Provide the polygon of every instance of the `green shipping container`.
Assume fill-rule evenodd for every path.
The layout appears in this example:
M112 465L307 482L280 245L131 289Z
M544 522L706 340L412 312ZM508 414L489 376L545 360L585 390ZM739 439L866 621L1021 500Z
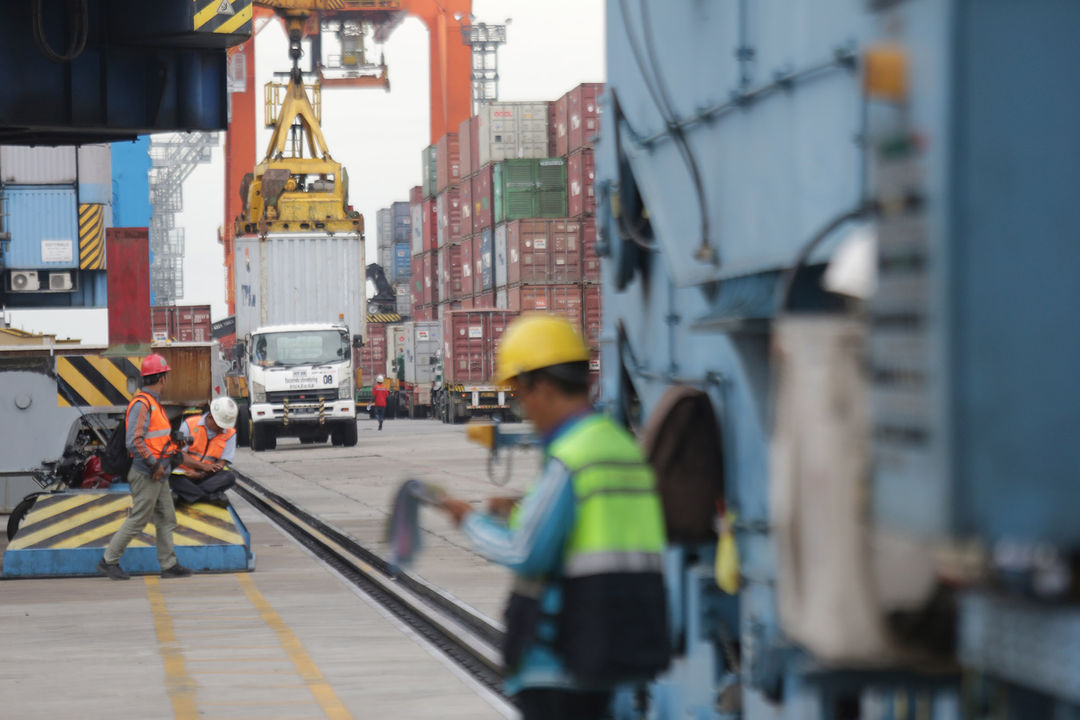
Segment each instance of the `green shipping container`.
M560 158L535 159L510 160L495 164L493 168L493 187L495 223L524 218L565 218L567 211L566 182L567 177L565 160Z
M422 192L425 199L436 195L437 172L436 149L435 145L425 148L422 152Z

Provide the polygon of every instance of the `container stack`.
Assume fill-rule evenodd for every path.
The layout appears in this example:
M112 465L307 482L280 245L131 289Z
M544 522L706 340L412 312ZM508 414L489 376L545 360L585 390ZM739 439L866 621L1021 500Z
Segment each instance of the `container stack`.
M155 342L209 342L214 338L211 320L211 307L207 305L193 305L189 306L151 306L151 325L152 337ZM233 335L235 338L235 321L233 327Z
M462 122L456 133L448 133L422 152L422 183L411 192L412 238L412 300L415 319L444 321L444 341L456 334L447 313L486 311L501 329L506 318L528 311L544 311L566 315L580 328L592 352L592 367L598 371L597 339L600 323L599 261L595 254L595 216L594 164L591 140L599 129L598 98L602 84L582 84L554 102L505 102L482 105L478 114ZM478 318L469 316L470 327L483 325Z
M388 208L378 210L376 214L377 254L377 262L382 268L387 279L395 288L397 312L404 316L410 315L411 303L409 285L412 272L411 256L412 230L411 202L395 202Z

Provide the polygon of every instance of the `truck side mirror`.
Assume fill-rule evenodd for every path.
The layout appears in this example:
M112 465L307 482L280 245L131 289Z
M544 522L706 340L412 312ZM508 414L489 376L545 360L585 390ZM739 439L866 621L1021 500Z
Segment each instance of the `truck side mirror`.
M360 349L364 345L363 341L363 337L358 334L353 336L353 340L352 347L355 349Z

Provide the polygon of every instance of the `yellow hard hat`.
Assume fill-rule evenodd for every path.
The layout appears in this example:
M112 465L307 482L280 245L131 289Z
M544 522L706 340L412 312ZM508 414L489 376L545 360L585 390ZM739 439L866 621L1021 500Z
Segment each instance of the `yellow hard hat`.
M497 349L495 383L503 384L523 373L565 363L589 361L589 353L580 335L566 318L545 313L533 313L524 315L513 321L506 330Z

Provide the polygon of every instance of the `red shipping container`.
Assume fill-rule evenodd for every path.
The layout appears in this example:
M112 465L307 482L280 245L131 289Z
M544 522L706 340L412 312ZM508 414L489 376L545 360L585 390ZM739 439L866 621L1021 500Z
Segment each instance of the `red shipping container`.
M423 190L421 186L416 186L410 189L409 200L410 205L420 205L423 201Z
M459 185L459 189L461 198L461 231L463 236L467 237L473 234L473 219L472 196L472 184L470 180L466 180Z
M375 377L386 372L387 354L387 325L380 323L367 323L367 334L364 338L364 345L356 351L356 362L362 373L361 383L366 386L373 384Z
M567 115L568 154L591 143L593 137L598 133L600 125L600 114L599 97L603 91L604 85L600 83L583 83L569 92Z
M426 305L432 305L438 302L439 296L437 284L435 275L437 267L437 260L435 251L428 251L423 254L422 276L424 281L422 291L421 304Z
M549 117L549 132L551 152L556 157L566 157L568 153L568 147L569 143L567 122L569 97L570 93L565 94L550 104Z
M521 285L508 287L508 306L510 310L524 312L536 311L556 314L565 317L578 328L582 328L582 289L580 285L572 284L555 284L551 285Z
M600 282L601 260L596 254L596 242L597 238L595 218L586 218L581 221L582 243L582 273L584 282Z
M460 297L469 297L479 289L479 276L474 273L473 260L474 242L472 238L468 238L460 243L461 252L460 259L460 271L462 279L462 283Z
M439 297L445 299L455 299L462 296L463 292L462 285L462 244L456 243L441 247L438 252L438 289Z
M444 371L447 385L488 385L494 373L496 347L507 325L516 317L517 313L500 310L460 310L445 312L443 320L444 360Z
M472 178L471 199L473 210L473 233L477 232L482 229L493 226L493 182L492 178L493 172L491 164L482 167Z
M438 224L437 245L440 247L448 243L457 242L464 237L462 230L462 214L460 190L455 186L447 189L437 196Z
M567 164L568 211L569 217L595 216L596 201L595 194L595 170L594 151L590 148L584 148L574 152L569 156Z
M602 297L599 285L588 285L583 288L583 298L582 302L583 312L582 334L589 347L597 347L602 319Z
M507 285L523 283L571 283L581 281L580 222L561 219L543 219L539 220L518 220L507 223L506 240ZM501 262L501 257L495 260Z
M495 291L486 291L473 296L473 307L476 309L493 309L496 307L495 302Z
M410 305L413 310L413 314L416 315L418 308L424 304L423 254L412 255L411 262L411 273L409 282L410 294Z
M460 307L455 309L471 310L475 308L474 299L471 297L464 297L456 304Z
M110 299L108 317L109 345L114 346L120 344L149 344L151 340L149 241L148 228L106 228L107 292Z
M414 320L421 321L430 321L436 318L435 317L432 306L418 305L414 305L412 308L412 316Z
M458 133L447 133L439 139L436 145L436 193L441 193L447 188L458 183L462 175L461 168L459 138Z
M478 142L478 119L474 116L461 122L458 129L460 168L461 177L466 178L475 173L478 168L477 164Z
M423 251L435 250L438 244L437 237L438 220L436 199L434 197L423 200L423 210L422 217Z

